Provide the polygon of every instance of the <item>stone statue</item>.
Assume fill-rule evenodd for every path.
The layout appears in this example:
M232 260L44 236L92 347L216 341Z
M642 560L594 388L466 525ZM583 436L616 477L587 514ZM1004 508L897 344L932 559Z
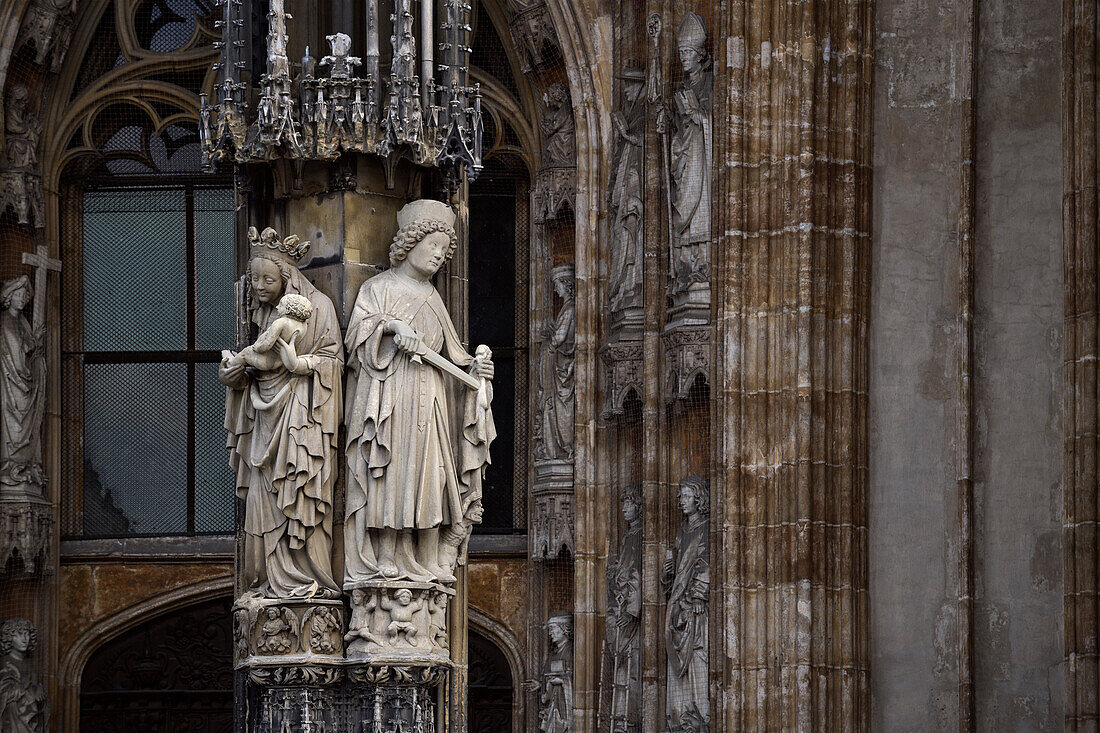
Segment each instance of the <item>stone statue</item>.
M0 367L0 493L3 498L42 498L46 480L41 461L41 429L45 406L46 367L45 348L45 325L41 322L32 325L23 311L32 298L32 288L29 278L25 275L5 282L0 288Z
M0 161L0 213L9 205L13 208L20 224L34 223L38 227L44 226L44 207L37 151L42 125L39 119L26 108L30 94L24 84L15 83L8 93L5 110L5 127L3 157Z
M629 68L619 78L623 86L624 98L623 110L614 112L611 119L617 141L614 165L610 187L609 209L611 226L608 286L609 312L613 325L631 310L639 313L642 306L643 268L643 173L644 169L643 150L645 127L645 105L642 93L645 86L645 72L639 68Z
M539 730L543 733L567 733L571 730L573 718L573 623L571 613L557 613L550 616L547 622L547 631L550 645L543 668L541 680L529 680L524 684L525 690L539 692Z
M245 500L243 581L253 594L282 599L339 598L339 592L331 572L332 504L337 462L337 436L342 410L342 378L343 358L338 320L332 302L305 278L296 265L310 247L293 235L280 242L274 229L268 228L258 236L254 227L250 231L250 262L246 279L246 318L263 334L284 318L277 307L284 295L295 294L309 300L310 312L302 330L289 326L290 340L276 339L279 360L268 369L247 365L230 352L224 352L218 375L227 388L226 423L231 466L236 473L237 496Z
M606 629L606 649L611 668L611 696L610 709L611 731L615 733L632 733L640 727L640 644L642 531L640 513L642 505L640 485L635 484L624 489L621 498L622 516L625 526L617 558L609 565L607 575L608 607Z
M567 86L561 82L556 82L549 87L544 97L546 108L539 125L543 136L542 166L546 167L557 166L576 166L576 136L570 96Z
M351 39L347 34L341 33L325 36L330 46L330 54L323 57L319 65L331 65L330 78L337 79L346 79L350 77L355 66L361 65L362 61L359 57L349 56L352 43Z
M575 347L575 304L574 299L575 273L573 264L561 264L551 269L551 280L555 291L562 300L562 305L547 331L539 362L539 392L536 396L539 402L540 410L535 449L536 459L569 460L573 457L574 439L575 381L574 377Z
M31 656L37 644L37 631L28 619L22 618L9 618L0 627L0 652L2 659L0 670L0 730L4 733L46 733L49 714L49 707L45 687L37 681Z
M297 635L296 620L290 610L269 605L264 608L261 619L257 622L260 627L256 646L257 650L266 654L277 655L286 654L294 651L295 639Z
M667 671L666 718L668 731L691 733L709 730L708 657L709 545L710 488L707 480L698 476L688 476L681 480L679 491L679 505L684 516L672 547L667 552L662 570L662 580L667 600L665 640Z
M490 407L494 367L486 349L477 357L467 354L431 278L452 256L457 245L453 210L444 203L420 199L405 206L398 214L399 229L390 248L391 269L369 279L359 290L345 339L349 357L347 401L347 479L345 537L345 587L382 578L446 583L455 580L451 571L440 564L441 531L479 517L483 473L496 432Z
M694 284L709 283L710 271L711 207L711 163L713 155L712 126L713 104L713 73L711 61L705 49L706 32L701 16L688 11L681 21L678 33L679 56L685 76L674 92L670 113L663 114L658 127L665 129L671 116L670 160L672 213L671 230L672 259L670 272L673 293L685 291ZM709 313L709 289L705 305Z

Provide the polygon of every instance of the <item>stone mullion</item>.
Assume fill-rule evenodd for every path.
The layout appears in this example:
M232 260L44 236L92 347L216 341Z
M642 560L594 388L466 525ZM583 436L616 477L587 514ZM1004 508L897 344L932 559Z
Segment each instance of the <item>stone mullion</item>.
M1097 472L1097 398L1098 318L1097 279L1100 275L1097 249L1100 242L1097 226L1098 155L1097 74L1098 17L1095 3L1088 0L1065 0L1063 7L1063 228L1065 283L1064 398L1064 541L1066 693L1065 727L1067 731L1094 730L1100 715L1097 630L1100 613L1097 582L1098 569L1097 530L1098 507Z

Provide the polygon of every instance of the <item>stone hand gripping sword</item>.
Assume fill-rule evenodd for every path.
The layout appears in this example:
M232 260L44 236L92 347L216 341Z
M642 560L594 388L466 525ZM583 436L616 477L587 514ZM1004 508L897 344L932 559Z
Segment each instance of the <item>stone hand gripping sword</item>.
M427 347L421 338L419 347L411 358L413 362L421 363L425 361L458 380L471 390L482 390L485 379L480 379L469 374L437 352ZM480 357L482 347L478 348Z

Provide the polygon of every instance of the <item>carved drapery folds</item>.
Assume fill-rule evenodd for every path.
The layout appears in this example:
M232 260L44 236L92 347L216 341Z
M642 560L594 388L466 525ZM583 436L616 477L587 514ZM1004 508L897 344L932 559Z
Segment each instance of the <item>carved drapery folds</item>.
M645 100L643 95L646 79L644 70L630 67L616 79L623 91L622 108L614 112L611 119L616 142L612 175L609 188L609 212L610 228L608 248L609 271L607 308L612 336L637 335L642 326L644 203L644 168Z
M550 614L546 624L548 645L539 680L529 680L525 685L538 693L538 728L541 733L567 733L572 730L574 706L573 691L573 627L572 614L565 612Z
M623 489L621 496L621 510L624 529L616 555L609 563L607 571L607 606L603 660L604 673L601 690L601 710L607 719L606 728L614 733L635 733L641 729L641 618L642 610L641 565L642 559L641 486L634 484Z
M576 195L576 136L572 105L568 88L564 83L558 82L550 86L544 96L545 107L540 124L543 140L542 164L537 172L533 192L535 221L539 223L548 222L567 212L572 212Z

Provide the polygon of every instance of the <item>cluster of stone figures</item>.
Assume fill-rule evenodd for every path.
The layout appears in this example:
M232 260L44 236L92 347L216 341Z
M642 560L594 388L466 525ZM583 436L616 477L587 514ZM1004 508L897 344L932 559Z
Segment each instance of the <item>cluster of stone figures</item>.
M389 249L391 268L362 284L346 332L342 334L333 303L303 276L297 265L310 246L293 235L280 240L274 229L250 230L250 256L242 294L242 311L259 336L241 352L224 351L218 375L227 388L226 428L238 495L245 503L243 560L237 574L246 591L233 607L237 662L290 655L389 660L448 658L447 609L472 528L482 517L482 480L495 430L491 409L493 364L487 347L468 355L431 279L456 251L455 213L444 203L420 199L398 212L399 229ZM334 578L332 548L339 427L345 427L345 500L342 584ZM341 589L352 603L351 621L344 630Z

